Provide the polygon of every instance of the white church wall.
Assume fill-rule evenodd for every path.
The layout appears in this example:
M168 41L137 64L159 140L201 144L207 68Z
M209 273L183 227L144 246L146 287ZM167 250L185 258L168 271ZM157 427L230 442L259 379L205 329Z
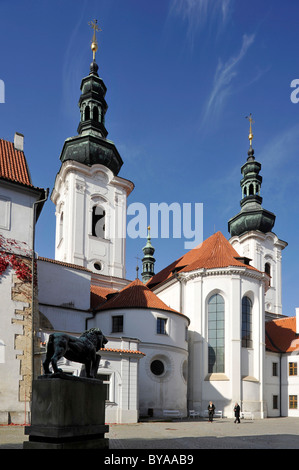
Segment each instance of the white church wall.
M49 305L39 304L39 310L41 314L45 316L48 321L53 329L53 331L81 334L87 329L86 324L86 319L91 318L91 314L88 312L77 310L73 310L72 308L60 307L53 306Z
M203 275L194 273L186 282L171 284L168 290L166 285L154 292L165 302L172 301L171 306L178 305L183 305L183 313L190 317L189 334L189 355L188 406L200 410L204 410L212 396L217 399L218 409L231 416L235 401L242 402L245 410L252 405L246 402L248 393L252 390L257 402L260 402L261 387L256 385L262 378L263 361L261 357L263 339L263 302L259 298L264 295L260 279L247 276L244 272L231 268L224 270L214 270ZM223 297L225 304L225 372L209 374L208 369L208 303L210 298L217 293ZM251 348L242 348L242 298L246 295L252 300L252 340L253 344ZM242 378L250 384L242 384ZM256 412L260 410L262 406L258 405Z
M41 260L37 260L38 280L38 287L39 303L60 306L68 306L76 309L87 310L90 308L90 283L91 273L82 270L66 267L62 265Z
M99 312L94 319L89 321L89 326L97 326L112 338L120 335L127 336L129 331L131 337L140 339L139 349L147 356L139 362L139 403L140 413L147 415L150 409L155 416L163 416L163 409L179 409L185 416L187 412L187 394L188 346L186 332L188 321L185 316L161 310L143 309L118 309ZM113 315L123 315L123 332L112 333L112 319ZM157 334L157 318L166 320L166 334ZM124 381L126 376L124 368L122 371L122 376ZM159 369L154 369L155 364Z
M184 417L187 415L187 369L188 353L177 348L171 348L161 345L157 348L157 344L145 344L141 343L142 350L146 355L145 359L140 363L140 379L139 383L140 405L140 416L151 414L155 417L163 417L163 409L172 409L180 411ZM155 373L154 365L163 363L163 372L159 374Z
M176 280L173 280L172 282L167 285L167 287L163 286L154 291L155 293L165 304L171 308L180 312L182 311L181 300L181 291L180 282Z
M188 324L188 320L185 316L161 310L136 308L138 309L116 309L98 312L95 317L88 322L89 327L97 327L107 334L114 336L119 336L119 332L112 333L112 317L121 315L123 318L123 331L120 333L125 336L135 337L140 339L142 343L154 342L158 344L173 346L180 348L187 349L186 328ZM166 319L166 334L161 334L157 333L157 319Z

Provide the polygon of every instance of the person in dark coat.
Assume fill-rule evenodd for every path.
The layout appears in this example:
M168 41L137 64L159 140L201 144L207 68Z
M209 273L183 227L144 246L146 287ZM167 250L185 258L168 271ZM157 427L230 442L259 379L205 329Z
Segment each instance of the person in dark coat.
M236 401L234 409L235 419L234 423L238 422L239 424L240 422L240 407Z
M213 417L215 410L215 405L211 402L213 401L210 401L208 406L208 410L209 422L212 422L213 421Z

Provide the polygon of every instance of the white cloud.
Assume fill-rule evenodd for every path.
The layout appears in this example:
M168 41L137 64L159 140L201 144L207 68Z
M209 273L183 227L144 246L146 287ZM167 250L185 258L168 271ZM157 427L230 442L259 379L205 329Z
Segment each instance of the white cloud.
M237 74L237 67L241 60L243 59L252 43L254 42L255 34L249 35L244 34L243 37L241 49L237 55L231 57L223 64L221 60L219 60L216 70L213 83L213 87L208 99L204 115L203 122L206 122L208 118L217 116L221 110L227 98L232 92L231 85L233 80Z
M170 13L182 17L187 23L187 37L192 46L193 44L195 34L199 31L208 23L218 21L219 27L222 27L228 20L232 0L173 0L171 4Z

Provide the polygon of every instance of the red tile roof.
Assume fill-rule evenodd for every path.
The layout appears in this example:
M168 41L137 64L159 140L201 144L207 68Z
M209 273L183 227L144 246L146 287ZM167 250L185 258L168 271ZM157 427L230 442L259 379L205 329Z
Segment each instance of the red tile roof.
M86 272L91 273L91 272L89 269L82 266L70 263L60 261L49 258L38 256L38 260L55 264L67 267L73 269L81 270Z
M147 286L151 288L158 284L173 277L175 271L184 272L188 272L203 268L209 269L216 268L221 268L233 266L240 267L244 267L259 272L256 268L246 264L239 260L240 256L220 231L211 236L198 246L191 250L154 276L148 281Z
M163 310L181 314L177 311L173 309L168 306L144 285L139 279L136 279L130 283L130 284L114 295L110 298L97 309L97 311L101 311L109 309L136 308L146 308Z
M99 349L102 351L115 352L120 353L137 354L145 356L146 354L138 350L119 349L116 348L103 348Z
M279 319L266 322L265 327L266 349L273 352L281 352L286 353L294 351L299 349L299 336L296 332L296 317L287 317L285 318Z
M19 183L24 184L28 186L32 186L31 180L25 156L23 151L16 150L13 143L5 140L0 139L0 177Z
M90 292L91 290L90 304L91 302L91 309L95 309L97 308L103 303L107 301L107 295L110 294L118 292L114 289L91 285Z

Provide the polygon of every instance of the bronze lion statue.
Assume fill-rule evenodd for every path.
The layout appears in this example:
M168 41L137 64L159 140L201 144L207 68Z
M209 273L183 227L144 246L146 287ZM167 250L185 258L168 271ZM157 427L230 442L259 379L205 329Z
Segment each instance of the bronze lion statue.
M51 374L49 367L51 362L54 373L63 372L62 370L57 367L57 362L63 357L69 360L85 364L86 377L95 378L101 358L101 356L95 353L106 346L104 346L108 341L99 328L91 328L83 333L80 337L71 336L64 333L54 333L50 335L48 340L46 358L43 363L44 373L47 374Z

